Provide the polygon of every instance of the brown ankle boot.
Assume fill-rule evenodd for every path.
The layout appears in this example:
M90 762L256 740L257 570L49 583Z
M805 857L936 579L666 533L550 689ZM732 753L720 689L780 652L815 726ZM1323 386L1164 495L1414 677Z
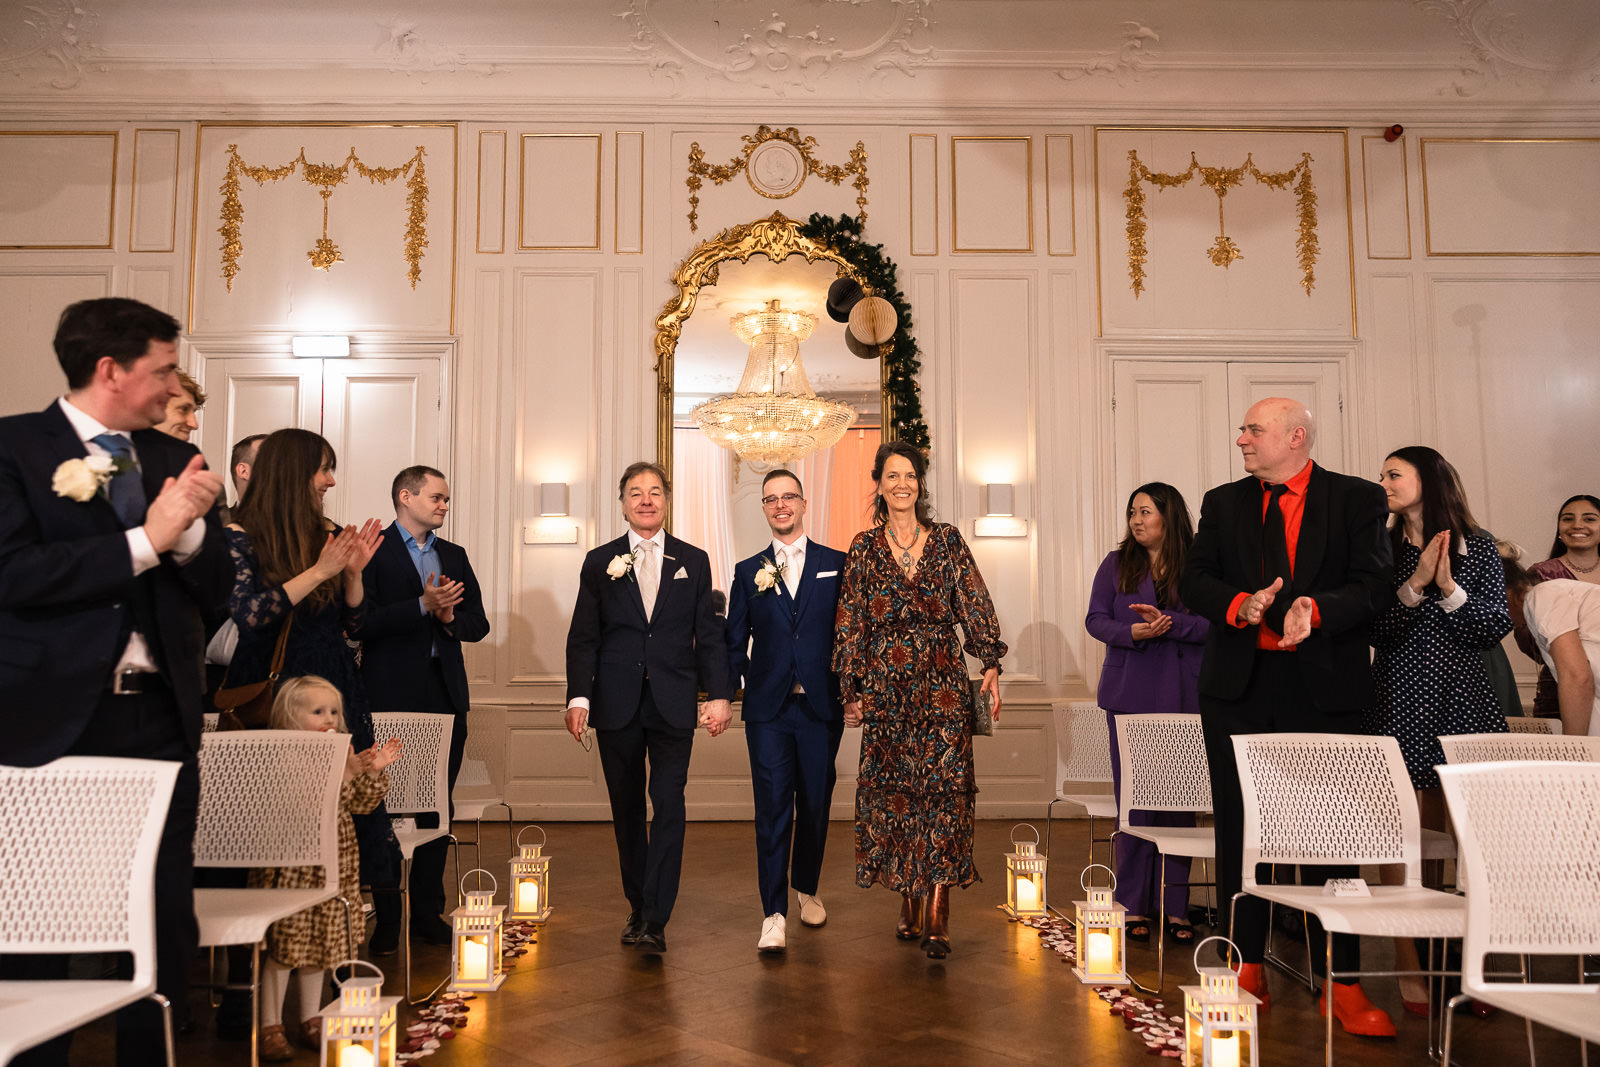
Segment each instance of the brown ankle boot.
M896 929L896 938L907 941L916 940L921 936L923 921L924 900L909 893L902 893L902 907Z
M928 902L926 916L926 932L921 944L930 959L944 959L950 954L950 943L948 933L949 885L938 884L933 886Z

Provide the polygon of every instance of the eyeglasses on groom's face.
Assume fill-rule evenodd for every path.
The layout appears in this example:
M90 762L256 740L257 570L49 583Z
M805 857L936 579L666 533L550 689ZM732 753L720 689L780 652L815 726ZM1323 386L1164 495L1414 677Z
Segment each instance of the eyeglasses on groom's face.
M768 495L761 498L761 504L767 508L772 508L782 504L791 507L803 499L799 493L789 492L781 494Z

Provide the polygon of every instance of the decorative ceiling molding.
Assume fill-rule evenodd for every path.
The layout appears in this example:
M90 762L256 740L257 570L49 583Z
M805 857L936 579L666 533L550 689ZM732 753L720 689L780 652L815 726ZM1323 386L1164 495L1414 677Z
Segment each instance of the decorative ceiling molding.
M386 37L375 50L385 62L389 72L409 75L421 75L424 82L427 74L465 72L489 77L502 71L495 63L468 61L464 51L430 43L417 32L418 21L396 15L378 24Z
M1421 10L1441 17L1456 33L1479 65L1466 68L1462 73L1480 78L1494 77L1518 81L1531 78L1576 78L1593 83L1600 80L1600 32L1594 31L1594 0L1543 0L1538 4L1511 4L1503 0L1412 0ZM1457 84L1457 93L1473 91L1473 87ZM1590 27L1588 34L1574 31L1585 26Z
M852 70L878 80L895 71L909 77L932 56L932 48L915 44L916 34L933 26L927 12L935 0L789 0L724 3L712 15L696 0L630 0L621 16L632 30L631 47L647 58L650 71L671 81L674 96L686 90L689 71L763 89L782 97L795 90L815 92L820 81L839 71ZM827 29L813 21L808 27L803 8L827 15ZM717 15L732 16L725 24Z
M0 72L20 78L30 75L45 77L53 89L71 89L80 83L98 50L88 39L96 21L95 15L69 0L28 0L20 3L0 3Z
M1062 80L1073 81L1088 77L1109 76L1120 86L1136 79L1148 70L1153 46L1159 43L1160 37L1156 31L1135 21L1124 21L1121 25L1121 45L1115 49L1100 52L1086 63L1070 65L1055 71Z

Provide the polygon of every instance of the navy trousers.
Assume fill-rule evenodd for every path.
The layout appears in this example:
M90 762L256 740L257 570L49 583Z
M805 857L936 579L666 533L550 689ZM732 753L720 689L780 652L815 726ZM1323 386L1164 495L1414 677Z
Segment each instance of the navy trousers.
M836 777L835 760L843 732L843 722L822 722L807 713L805 696L792 694L786 698L776 718L765 721L745 721L745 733L751 761L759 887L764 915L787 914L789 887L812 896L817 892Z

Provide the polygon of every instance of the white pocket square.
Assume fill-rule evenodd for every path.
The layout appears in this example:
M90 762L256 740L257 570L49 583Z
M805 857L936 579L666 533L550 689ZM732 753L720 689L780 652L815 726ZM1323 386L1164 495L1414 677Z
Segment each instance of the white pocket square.
M686 569L679 569L673 576L674 580L688 577Z
M815 577L819 579L821 578L836 577L840 573L836 570L831 570L829 571L822 571L817 573Z

